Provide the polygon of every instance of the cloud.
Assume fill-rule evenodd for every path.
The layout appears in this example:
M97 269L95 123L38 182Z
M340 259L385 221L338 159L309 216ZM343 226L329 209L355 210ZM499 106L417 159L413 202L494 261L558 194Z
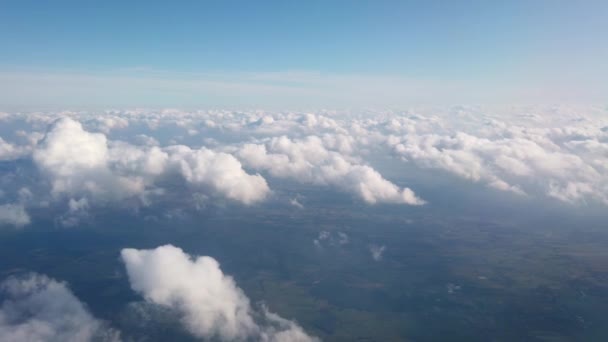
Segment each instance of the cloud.
M297 197L293 198L292 197L289 201L290 204L295 207L299 209L304 209L304 205L300 203Z
M18 158L24 155L25 153L24 149L7 142L1 137L0 138L0 161L13 160Z
M0 340L4 341L25 342L36 342L51 341L61 342L70 341L74 342L89 341L120 341L119 333L91 315L85 306L72 293L65 284L39 274L31 273L21 277L10 277L0 284L0 289L5 299L2 303L0 309Z
M231 341L237 340L284 341L317 341L317 339L308 335L296 324L264 309L260 312L254 311L249 300L233 279L222 272L217 261L209 256L192 257L175 246L165 245L152 250L123 249L121 255L126 267L131 287L148 301L177 311L182 317L183 324L193 335L203 338L218 338Z
M328 231L320 231L317 238L312 241L318 247L322 247L328 245L332 246L333 245L344 245L349 244L350 240L349 236L345 233L341 232L337 232L333 233Z
M0 227L7 225L11 225L19 228L24 226L30 223L30 218L23 205L21 204L4 204L0 206Z
M105 114L107 115L99 116L94 118L95 123L95 127L100 131L106 134L110 133L113 129L123 129L129 126L129 122L126 118L115 115Z
M58 222L73 224L100 206L120 206L134 209L159 204L174 198L192 198L192 208L208 206L220 199L250 205L263 202L272 193L265 176L333 189L350 194L368 204L423 204L424 195L413 191L417 185L429 181L415 169L437 169L494 189L529 198L550 198L576 205L608 203L608 121L605 109L597 107L496 107L459 106L455 107L420 107L404 111L376 110L345 112L325 110L315 112L206 110L187 111L175 109L153 110L139 109L98 112L71 111L4 114L0 134L7 134L0 142L0 154L6 171L1 176L5 203L18 203L31 214L33 207L59 204L67 211ZM296 193L285 193L279 188L275 196L286 196L285 201L296 207L303 203ZM17 200L16 190L28 186L33 194L29 200ZM84 203L88 204L75 211L69 203ZM30 169L28 156L32 156L35 174Z
M316 239L313 240L313 242L317 247L321 247L323 242L330 239L331 235L330 236L330 232L325 231L321 231Z
M242 165L236 158L229 154L221 152L217 152L204 148L193 150L186 146L173 146L166 149L170 153L169 161L178 168L182 176L190 183L207 185L228 198L239 201L245 204L251 204L262 200L267 196L269 189L264 178L258 174L254 175L249 175L242 169Z
M414 205L420 205L425 203L422 199L418 198L412 190L408 188L401 189L385 179L375 170L369 166L353 163L341 154L327 149L321 139L315 136L310 136L302 140L293 140L285 136L273 138L264 144L246 144L237 152L237 156L250 168L267 171L274 177L289 178L302 182L323 185L332 185L355 194L367 203L398 203Z
M250 204L263 200L270 191L264 179L258 175L249 175L243 170L239 161L230 154L215 151L204 148L194 149L183 145L169 146L161 149L155 146L137 146L119 141L109 141L104 134L87 132L78 121L65 117L54 122L49 128L44 138L33 152L33 160L40 170L51 181L51 192L56 198L65 195L72 199L85 197L94 202L111 202L134 197L143 197L150 190L156 188L155 182L161 175L178 175L190 184L203 186L215 193L245 204Z
M106 136L101 133L92 133L85 131L79 122L66 117L55 121L49 128L45 136L33 153L32 157L38 167L51 181L53 195L67 194L74 196L82 196L87 194L99 199L115 200L143 192L143 183L138 179L121 176L112 173L108 166L109 151Z
M441 130L426 131L415 128L404 134L388 138L387 142L397 154L421 167L441 169L475 182L480 182L496 189L523 195L534 195L543 194L566 202L577 203L592 200L608 204L608 136L602 129L602 120L592 117L583 120L572 114L554 114L553 122L548 115L538 116L503 116L489 119L486 115L469 115L467 119L457 123L443 118Z
M371 245L369 248L369 250L373 259L376 261L378 261L382 260L383 255L386 249L386 248L384 245L380 246L376 245Z

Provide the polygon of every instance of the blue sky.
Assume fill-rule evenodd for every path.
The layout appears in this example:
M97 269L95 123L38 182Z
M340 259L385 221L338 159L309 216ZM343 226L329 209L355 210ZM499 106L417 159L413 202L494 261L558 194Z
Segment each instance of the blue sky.
M295 107L407 106L411 104L569 102L606 103L608 67L608 3L603 1L393 1L36 1L0 1L0 108L60 106L173 106L228 107L232 106Z

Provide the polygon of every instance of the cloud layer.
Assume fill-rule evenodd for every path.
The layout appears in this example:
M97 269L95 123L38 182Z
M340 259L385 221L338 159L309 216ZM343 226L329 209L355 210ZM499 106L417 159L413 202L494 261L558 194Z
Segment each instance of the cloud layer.
M31 208L58 205L66 209L60 222L77 225L79 217L99 206L150 206L171 198L179 198L197 208L202 197L208 203L223 202L252 205L271 200L290 201L298 208L297 193L273 192L272 188L287 181L350 194L357 200L367 204L391 204L414 205L427 204L424 193L415 193L417 183L429 180L411 178L410 170L438 169L438 178L447 174L513 195L565 202L574 205L608 205L608 122L605 109L600 107L509 107L489 108L460 106L441 108L417 108L405 111L378 110L353 112L318 111L314 113L250 111L113 110L100 113L64 112L4 113L0 117L4 128L0 130L0 162L7 167L0 177L4 192L0 194L0 222L4 225L22 226L36 219L28 214ZM32 193L26 200L18 192L24 188ZM19 165L20 170L11 169L10 164ZM35 170L27 169L29 161Z

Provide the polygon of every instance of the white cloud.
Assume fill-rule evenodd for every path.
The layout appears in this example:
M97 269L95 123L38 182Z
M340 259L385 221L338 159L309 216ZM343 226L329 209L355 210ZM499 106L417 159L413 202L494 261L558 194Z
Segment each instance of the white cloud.
M194 149L181 145L162 148L156 147L141 147L118 141L108 141L104 134L87 132L78 121L66 117L58 120L51 125L45 137L33 153L33 159L41 171L47 176L52 185L52 194L56 197L66 195L71 198L87 198L97 201L109 202L137 196L143 197L148 189L154 188L156 177L166 174L173 173L182 177L189 183L203 186L220 195L245 204L250 204L263 200L270 191L264 179L258 175L249 175L243 170L239 161L229 154L204 148Z
M376 245L371 245L369 248L369 250L373 259L376 261L378 261L382 260L383 255L386 249L386 248L384 245L380 246Z
M265 144L246 144L237 152L237 156L249 167L258 170L265 170L275 177L291 178L300 182L305 182L322 185L332 185L355 194L368 203L401 203L415 205L425 204L409 187L401 189L385 179L375 170L369 166L353 163L340 153L326 149L323 141L315 136L310 136L303 140L292 140L285 136L277 138L272 138Z
M221 152L217 152L204 148L193 150L186 146L179 145L177 146L172 146L166 149L170 153L169 161L176 166L183 177L189 182L195 184L202 184L210 186L215 190L227 197L231 199L239 201L245 204L251 204L263 200L270 191L264 178L258 174L254 175L249 175L242 169L242 165L236 158L229 154Z
M129 126L129 122L128 119L115 115L107 114L103 114L95 118L95 127L100 131L106 134L110 132L115 129L123 129Z
M17 227L22 227L30 223L30 218L23 205L21 204L4 204L0 206L0 227L7 225L11 225Z
M0 309L0 340L4 341L25 342L73 342L96 341L120 341L119 333L91 315L87 309L72 293L65 284L42 275L32 273L19 278L10 277L0 285L0 289L6 298L2 303Z
M44 138L33 153L33 160L43 173L48 176L52 184L52 193L57 196L62 194L77 195L89 194L96 198L114 200L134 195L143 191L143 184L138 178L129 178L113 174L108 167L109 154L106 136L100 133L92 133L85 131L79 122L66 117L55 121L48 130Z
M593 116L581 121L578 115L560 113L551 118L548 114L522 117L509 115L491 118L481 114L471 115L465 120L454 122L447 118L442 119L442 130L413 129L404 134L390 137L386 140L397 154L422 167L442 169L475 182L480 182L494 188L519 194L546 195L572 203L594 200L608 204L608 157L605 153L608 149L608 135L601 129L606 122Z
M13 160L19 158L25 154L25 150L23 148L14 145L6 141L0 136L0 161Z
M229 341L250 339L264 341L299 341L303 342L316 341L316 338L310 337L295 323L263 310L259 312L254 311L247 297L230 276L225 275L221 270L217 261L209 256L192 257L176 247L168 245L149 250L123 249L121 253L133 290L143 295L147 301L176 310L183 318L183 323L193 335L203 338L218 338Z

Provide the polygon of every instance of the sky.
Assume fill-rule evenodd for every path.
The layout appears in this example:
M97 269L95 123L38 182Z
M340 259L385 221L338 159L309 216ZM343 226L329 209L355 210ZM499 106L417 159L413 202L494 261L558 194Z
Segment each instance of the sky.
M608 4L604 1L449 1L185 1L173 2L149 1L9 1L0 1L0 110L97 107L256 107L267 108L383 107L425 104L605 103L608 90L605 80L608 76Z

